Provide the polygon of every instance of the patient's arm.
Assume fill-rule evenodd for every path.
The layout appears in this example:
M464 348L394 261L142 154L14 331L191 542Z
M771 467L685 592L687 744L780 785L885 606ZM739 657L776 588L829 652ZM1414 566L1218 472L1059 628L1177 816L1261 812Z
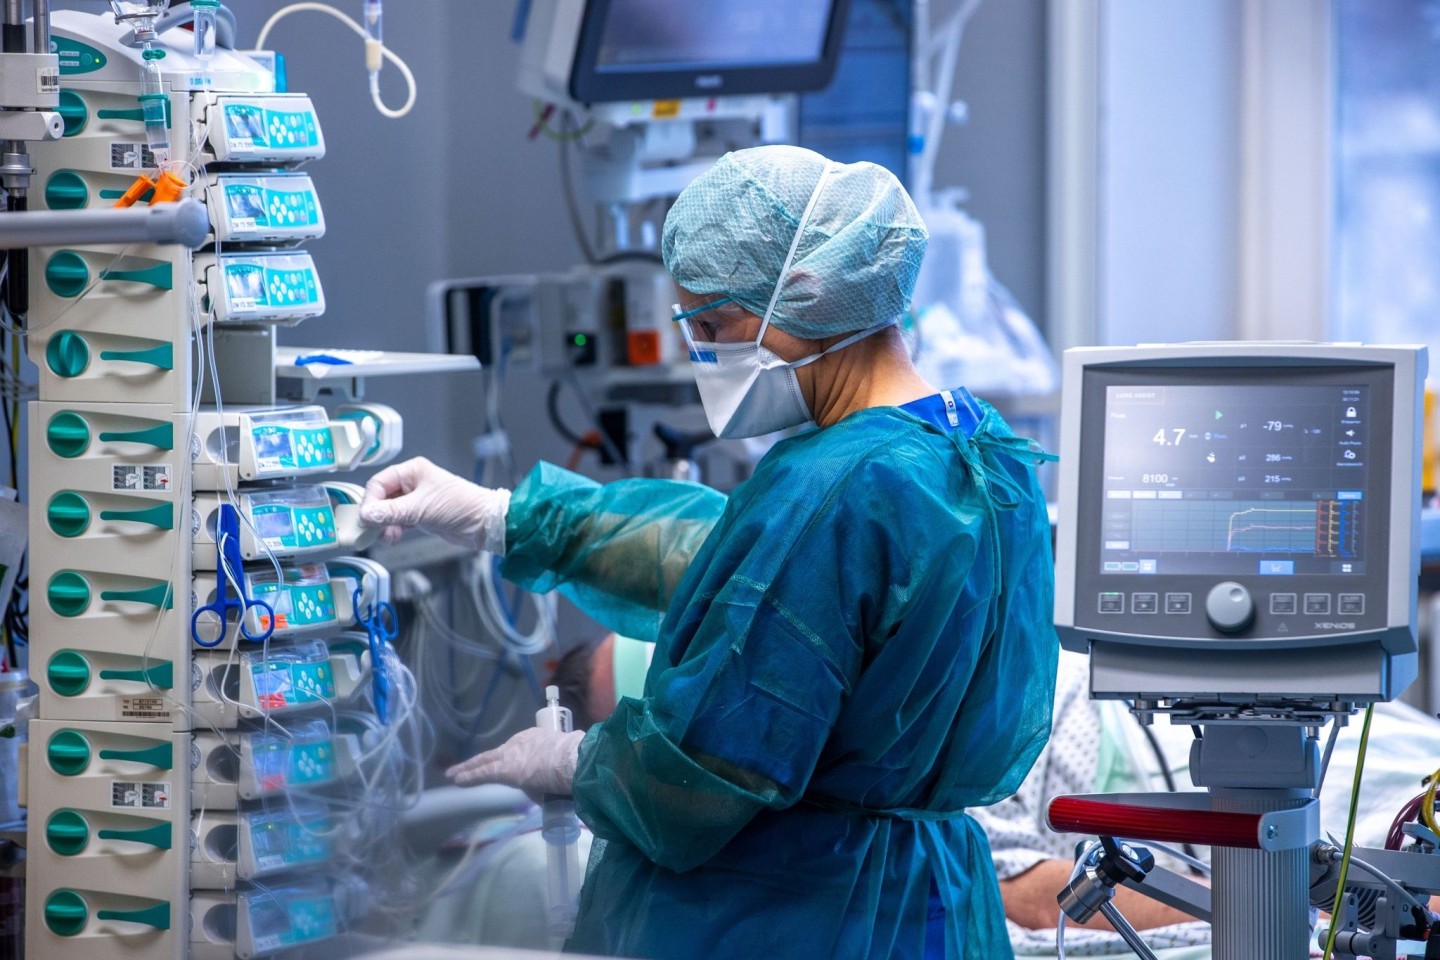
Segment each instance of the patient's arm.
M1073 864L1060 860L1044 860L1011 879L999 881L1006 917L1020 926L1032 929L1052 929L1056 926L1059 912L1057 896L1069 882ZM1114 904L1136 929L1142 930L1195 920L1192 916L1148 898L1136 890L1123 885L1115 890ZM1111 925L1098 913L1094 918L1083 926L1090 929L1111 930Z

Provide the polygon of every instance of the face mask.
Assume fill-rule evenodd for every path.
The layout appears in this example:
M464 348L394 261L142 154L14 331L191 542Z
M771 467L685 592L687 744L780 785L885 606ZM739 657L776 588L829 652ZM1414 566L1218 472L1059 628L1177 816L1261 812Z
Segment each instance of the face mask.
M696 341L691 350L697 385L710 428L717 437L730 439L758 436L810 422L811 415L803 398L794 367L766 348L754 342L730 344L705 343Z
M717 437L729 439L755 437L811 422L812 416L801 392L796 370L890 326L893 321L885 321L850 336L819 353L789 363L756 341L725 344L691 340L690 351L698 388L711 430Z
M812 356L789 363L761 344L805 228L831 171L827 164L806 206L762 320L755 342L724 344L694 339L688 318L731 299L725 297L688 312L676 314L687 339L698 388L710 428L717 437L728 439L755 437L812 422L812 415L800 390L796 370L893 324L888 320L861 331Z

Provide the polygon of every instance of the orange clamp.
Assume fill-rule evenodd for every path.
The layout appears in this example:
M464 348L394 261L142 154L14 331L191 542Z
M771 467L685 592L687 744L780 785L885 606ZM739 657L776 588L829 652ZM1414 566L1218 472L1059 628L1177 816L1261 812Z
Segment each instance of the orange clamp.
M188 184L177 177L169 171L162 171L156 182L154 197L150 203L154 204L179 201Z
M112 205L116 208L127 208L144 198L145 194L156 189L156 182L142 172L118 200Z

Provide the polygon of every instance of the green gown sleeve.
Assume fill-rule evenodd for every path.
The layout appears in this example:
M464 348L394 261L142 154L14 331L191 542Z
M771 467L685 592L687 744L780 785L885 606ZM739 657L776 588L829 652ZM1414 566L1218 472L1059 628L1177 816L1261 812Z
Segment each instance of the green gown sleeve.
M724 510L727 497L713 489L694 483L652 479L627 479L603 485L543 461L528 474L513 493L507 516L507 552L501 568L502 576L528 590L541 593L557 589L596 621L623 635L653 642L676 586Z

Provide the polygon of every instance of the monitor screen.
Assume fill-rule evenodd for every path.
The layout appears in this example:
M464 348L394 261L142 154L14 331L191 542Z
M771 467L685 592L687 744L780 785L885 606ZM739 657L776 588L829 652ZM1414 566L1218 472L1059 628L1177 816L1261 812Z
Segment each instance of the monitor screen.
M822 56L832 0L792 0L780 5L771 0L689 0L680 4L672 0L611 0L596 60L597 70L606 71L661 67L690 67L729 63L752 64L793 64L813 61Z
M1120 633L1198 638L1218 635L1207 615L1207 597L1220 584L1239 584L1250 594L1256 610L1245 636L1309 635L1378 626L1384 621L1390 558L1385 535L1390 513L1393 387L1386 373L1378 368L1305 366L1286 369L1097 368L1085 372L1081 434L1092 439L1081 446L1076 552L1077 623Z
M849 0L693 0L587 0L571 77L571 95L581 103L639 99L677 99L723 95L802 92L823 89L833 74Z
M1215 385L1144 384L1106 386L1102 526L1098 564L1102 573L1257 575L1363 575L1366 561L1365 498L1368 484L1370 389L1363 383L1281 385L1256 383Z
M1415 675L1421 394L1426 363L1423 350L1409 346L1236 342L1073 348L1065 354L1056 566L1056 628L1063 647L1088 654L1092 697L1143 701L1197 716L1242 720L1312 717L1397 696Z

